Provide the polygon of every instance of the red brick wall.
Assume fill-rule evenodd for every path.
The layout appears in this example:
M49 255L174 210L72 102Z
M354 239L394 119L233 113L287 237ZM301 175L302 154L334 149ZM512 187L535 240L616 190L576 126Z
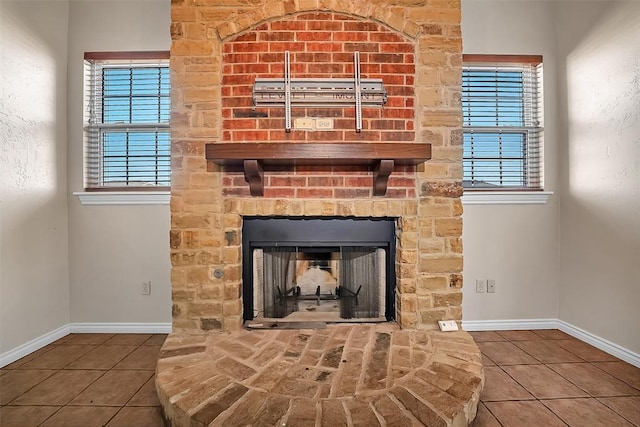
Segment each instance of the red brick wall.
M266 23L223 43L223 68L222 93L223 141L236 142L390 142L415 140L414 123L414 43L378 24L335 13L302 13L284 20ZM355 107L333 108L292 108L292 117L333 118L333 130L309 131L292 129L289 133L285 132L284 109L274 107L253 109L252 90L256 78L283 77L284 67L284 53L287 49L291 54L291 77L296 78L353 78L353 52L360 51L361 78L381 78L389 96L384 108L363 108L363 129L359 133L355 131ZM270 173L265 175L265 197L306 198L350 198L371 196L371 173L362 168L299 167ZM386 197L397 198L416 197L413 168L397 166L389 180ZM249 196L247 185L241 172L227 172L223 182L225 195ZM252 111L266 117L245 117Z

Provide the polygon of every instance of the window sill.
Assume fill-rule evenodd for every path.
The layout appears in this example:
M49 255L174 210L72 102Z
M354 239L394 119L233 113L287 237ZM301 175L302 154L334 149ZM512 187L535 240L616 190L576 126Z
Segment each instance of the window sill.
M554 192L548 191L499 191L465 191L462 197L462 201L463 205L493 205L516 204L546 204L548 199Z
M74 192L73 195L78 196L82 205L168 205L170 201L170 191L144 191L142 192L130 191L121 192L116 191L112 192Z

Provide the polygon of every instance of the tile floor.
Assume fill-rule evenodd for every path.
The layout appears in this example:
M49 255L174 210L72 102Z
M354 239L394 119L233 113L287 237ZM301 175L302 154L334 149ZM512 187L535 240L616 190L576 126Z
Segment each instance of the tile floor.
M501 426L529 427L582 426L587 427L640 426L640 369L624 362L596 348L557 330L471 332L482 352L485 369L485 387L481 395L481 401L473 427Z
M564 426L640 426L640 370L562 332L555 330L527 331L472 332L484 356L486 382L474 427L491 426L543 427ZM71 334L15 362L0 369L0 426L87 427L98 426L159 427L163 425L153 382L156 359L165 335L135 334Z
M97 426L158 427L163 426L159 402L155 393L154 375L158 353L167 335L135 334L71 334L15 362L0 369L0 427L29 427L33 426L54 427L90 427Z

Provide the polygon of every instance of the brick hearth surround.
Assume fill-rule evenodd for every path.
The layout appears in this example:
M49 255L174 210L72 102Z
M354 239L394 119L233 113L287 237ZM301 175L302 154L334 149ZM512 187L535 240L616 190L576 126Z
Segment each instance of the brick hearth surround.
M172 174L170 239L172 270L173 330L162 349L156 375L156 386L166 419L171 426L240 425L402 425L463 426L473 421L484 380L480 352L468 332L438 333L437 319L462 319L462 202L462 115L460 102L462 53L460 0L303 0L281 1L251 0L172 0L171 95ZM243 216L396 218L396 322L376 325L331 325L327 329L246 331L242 327L242 224ZM361 165L291 165L264 173L264 196L252 197L242 171L207 161L204 144L236 144L245 142L326 143L431 143L431 160L417 166L394 166L385 196L373 196L371 172ZM354 50L360 52L362 78L381 78L389 97L384 108L363 108L363 132L355 132L354 108L293 108L292 117L332 118L333 130L285 132L284 108L252 108L252 89L255 78L283 78L284 51L290 51L292 78L352 78Z

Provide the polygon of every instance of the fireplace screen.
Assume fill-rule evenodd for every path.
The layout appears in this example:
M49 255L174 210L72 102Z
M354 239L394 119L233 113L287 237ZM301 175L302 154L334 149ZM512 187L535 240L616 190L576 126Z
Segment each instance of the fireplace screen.
M383 248L367 247L313 248L295 247L266 247L254 250L254 317L276 318L334 320L343 319L378 319L385 315L386 259L386 252Z
M375 219L246 218L243 227L243 294L244 316L245 320L262 319L284 319L294 321L316 320L323 321L369 321L392 320L394 316L395 276L394 271L395 224L393 220Z

